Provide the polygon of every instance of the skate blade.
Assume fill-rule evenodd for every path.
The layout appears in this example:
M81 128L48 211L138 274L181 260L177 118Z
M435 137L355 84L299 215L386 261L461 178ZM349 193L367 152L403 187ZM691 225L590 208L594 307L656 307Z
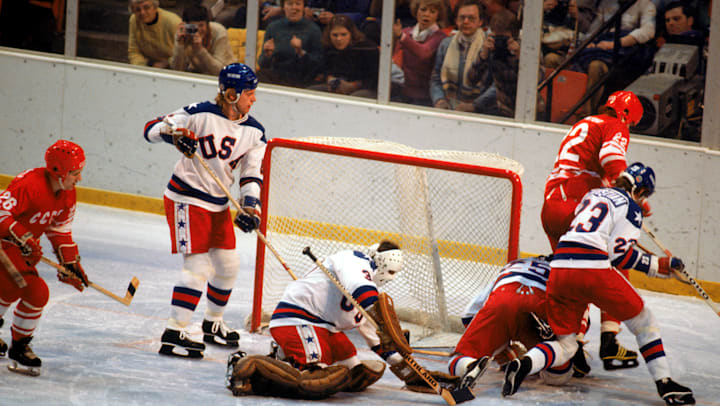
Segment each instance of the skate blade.
M177 347L174 345L166 344L162 344L161 349L160 347L159 353L163 355L174 356L183 358L198 359L203 359L203 352L199 350L195 350L182 347L178 348L186 351L185 354L178 352L173 351Z
M8 364L7 369L12 372L28 376L36 377L40 375L41 371L40 372L40 367L27 367L19 365L15 360L9 366Z
M640 364L636 358L630 359L619 359L613 358L611 359L603 359L603 366L605 370L613 370L635 368Z
M480 377L482 377L487 370L489 366L490 362L490 358L486 356L486 357L481 358L478 362L476 374L472 377L468 376L459 386L460 389L465 388L470 390L474 388L478 381Z
M208 334L204 334L203 339L205 343L216 345L229 348L235 348L239 347L238 341L228 341L214 335Z

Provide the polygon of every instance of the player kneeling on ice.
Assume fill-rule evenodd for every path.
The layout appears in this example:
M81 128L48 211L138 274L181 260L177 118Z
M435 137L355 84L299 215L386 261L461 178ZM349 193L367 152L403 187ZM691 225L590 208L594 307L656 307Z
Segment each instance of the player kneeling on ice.
M248 65L236 63L223 67L218 78L219 90L214 103L208 101L189 105L147 123L144 132L145 139L152 143L164 142L172 144L183 154L177 162L164 194L165 211L170 233L173 254L183 254L183 265L179 280L173 289L170 315L161 338L160 354L202 359L205 344L191 340L186 329L205 290L208 301L202 326L203 342L237 348L240 334L226 325L223 316L240 268L240 260L235 251L236 242L231 214L228 205L229 199L224 190L229 190L235 181L234 171L239 170L239 182L244 210L238 212L234 222L243 232L251 232L258 227L260 220L260 189L262 182L261 163L265 153L266 143L264 127L248 113L255 100L255 92L258 82L256 75ZM201 158L208 168L200 164Z
M463 376L459 387L472 389L493 360L503 368L508 362L524 354L526 350L545 340L554 339L553 331L547 323L546 300L546 284L551 271L549 260L553 257L540 256L515 260L504 266L495 281L487 286L468 306L462 319L466 329L459 341L448 363L449 374ZM579 347L573 359L561 365L542 372L541 377L545 383L552 385L561 385L566 383L574 376L584 376L589 370L584 355L582 347ZM587 321L583 328L587 329Z
M383 334L385 321L399 327L391 301L387 295L378 293L377 288L393 279L402 268L404 255L397 245L389 241L384 241L371 247L369 253L351 250L341 251L326 258L322 264L372 317L381 329L380 335L334 284L320 267L315 267L303 277L289 284L274 312L269 325L271 334L279 346L282 361L263 356L237 357L229 362L229 387L235 395L252 394L313 399L327 397L341 391L353 392L362 391L382 377L386 364L380 361L360 361L356 349L344 332L357 327L369 346L389 364L391 371L406 382L418 381L419 377L409 368L401 354L396 351L395 339ZM402 337L403 345L409 350L406 339Z
M535 346L522 358L511 361L507 366L502 394L508 397L516 392L526 376L567 362L577 350L575 335L587 305L592 303L622 321L634 335L659 394L668 405L695 404L692 390L673 381L656 320L637 291L622 274L612 269L635 269L653 277L668 278L684 268L683 261L675 257L662 258L635 250L634 244L639 237L643 219L643 211L640 205L655 190L655 175L653 170L640 163L634 163L626 168L616 181L614 188L599 188L589 191L578 206L569 229L560 239L551 264L552 270L547 283L548 321L557 336L557 341L545 341Z
M60 139L49 147L45 154L46 167L31 169L18 175L0 195L0 300L0 326L3 326L3 317L13 303L19 300L14 312L12 327L12 342L8 355L13 363L8 367L11 371L36 376L40 374L41 359L35 355L29 345L49 297L48 286L34 268L43 256L39 240L42 235L46 234L60 262L69 273L58 273L58 279L82 291L89 282L81 264L78 248L72 237L71 227L76 207L76 197L75 184L82 179L81 174L86 161L83 149L79 145ZM6 343L0 339L0 355L4 355L8 348Z

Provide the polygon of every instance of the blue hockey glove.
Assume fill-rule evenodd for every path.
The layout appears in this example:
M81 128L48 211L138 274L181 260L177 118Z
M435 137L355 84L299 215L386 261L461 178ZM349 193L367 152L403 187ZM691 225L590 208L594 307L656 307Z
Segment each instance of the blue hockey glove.
M261 204L259 199L251 196L245 196L242 206L243 210L238 212L235 218L234 223L244 232L250 232L258 228L260 223Z
M185 128L177 128L172 134L173 138L173 142L177 149L187 157L192 158L197 148L197 138L195 134L191 131Z

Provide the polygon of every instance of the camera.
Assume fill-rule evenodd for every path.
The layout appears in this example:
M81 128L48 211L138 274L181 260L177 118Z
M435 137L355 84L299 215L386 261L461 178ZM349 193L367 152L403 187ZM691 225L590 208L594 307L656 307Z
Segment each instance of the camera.
M184 27L184 31L185 35L190 36L191 36L197 33L198 31L198 26L195 24L185 24Z
M507 44L509 37L510 36L504 35L495 35L494 38L494 47L496 51L505 50L507 50Z
M315 18L319 17L319 15L326 9L322 8L311 8L312 13Z

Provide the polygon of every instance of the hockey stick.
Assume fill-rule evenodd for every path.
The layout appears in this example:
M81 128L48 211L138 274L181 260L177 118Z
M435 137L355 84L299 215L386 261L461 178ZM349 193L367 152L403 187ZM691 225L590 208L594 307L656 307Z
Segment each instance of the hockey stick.
M684 268L680 271L673 269L673 271L680 275L684 279L688 281L697 292L718 316L720 316L720 306L711 299L707 293L689 273ZM643 230L653 241L668 257L672 257L671 253L645 224L642 224Z
M93 282L88 280L88 286L125 305L129 306L134 297L136 291L140 281L134 276L133 276L128 286L125 297L121 297L100 286ZM55 268L64 275L68 276L72 276L73 274L61 265L43 256L41 257L41 261Z
M222 182L215 172L209 166L205 160L200 156L198 151L196 151L193 156L197 159L207 172L213 179L216 183L223 191L231 203L235 206L236 210L244 212L245 211L236 200L235 200L230 191ZM297 277L273 246L269 243L264 234L258 229L254 229L257 235L263 243L273 254L293 279L297 281ZM165 118L163 122L169 126L174 131L176 130L177 126Z
M444 388L421 366L420 366L410 354L401 354L408 365L438 394L445 400L448 405L453 406L464 401L473 399L474 395L467 389L454 391L452 392ZM303 249L302 253L310 258L328 277L344 296L362 315L377 331L378 329L377 323L344 287L340 282L317 258L312 252L309 246Z

